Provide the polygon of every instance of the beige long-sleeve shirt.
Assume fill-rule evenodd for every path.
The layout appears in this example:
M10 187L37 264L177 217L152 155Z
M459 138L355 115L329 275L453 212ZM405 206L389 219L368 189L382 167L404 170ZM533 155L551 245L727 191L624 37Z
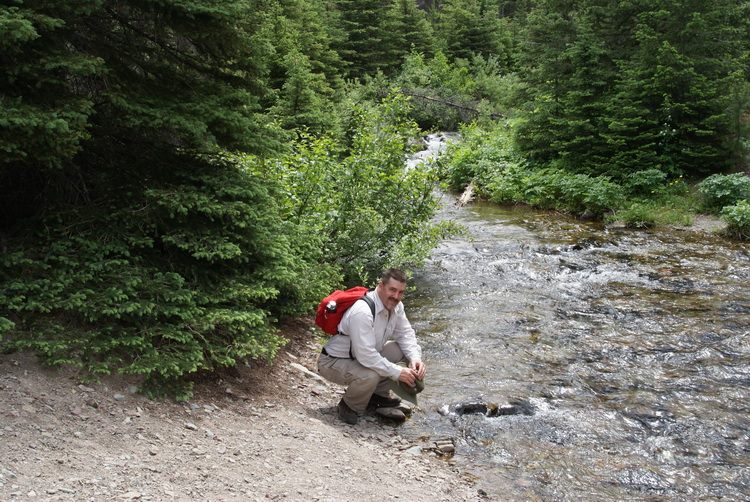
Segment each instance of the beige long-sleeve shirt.
M360 364L375 371L382 376L397 380L400 374L401 367L389 361L380 354L386 342L392 340L398 344L408 361L421 361L421 349L416 339L415 332L405 314L403 303L399 303L391 313L383 305L375 290L366 294L375 303L375 314L374 319L369 306L365 301L358 301L345 313L339 326L339 331L344 334L334 335L326 345L326 352L332 357L350 358L350 352Z

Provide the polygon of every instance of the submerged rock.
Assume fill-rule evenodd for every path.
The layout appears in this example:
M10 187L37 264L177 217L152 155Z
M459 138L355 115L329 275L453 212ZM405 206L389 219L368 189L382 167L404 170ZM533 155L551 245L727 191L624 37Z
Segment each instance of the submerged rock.
M487 417L494 417L516 415L522 415L529 416L534 414L535 408L529 401L523 400L514 400L503 404L489 403L481 401L470 401L448 405L444 405L437 410L441 415L457 417L465 415L483 415Z

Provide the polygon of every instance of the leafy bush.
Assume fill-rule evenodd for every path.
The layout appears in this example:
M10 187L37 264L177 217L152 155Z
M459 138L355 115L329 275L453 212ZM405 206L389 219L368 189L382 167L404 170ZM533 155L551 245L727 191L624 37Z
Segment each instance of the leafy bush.
M441 177L447 181L449 188L456 191L462 190L473 181L480 195L484 194L489 195L488 187L499 174L518 161L511 148L508 139L508 129L506 125L501 123L494 124L492 128L480 127L476 122L461 127L462 141L450 145L446 153L439 161L442 168Z
M750 239L750 201L746 200L741 200L734 205L726 206L721 212L721 217L727 224L726 233L732 237L745 240Z
M496 56L484 57L476 54L470 61L459 59L452 62L439 50L432 58L426 59L421 53L413 52L407 57L395 82L405 93L411 96L416 105L411 113L419 125L427 129L453 130L476 117L478 111L489 115L498 113L508 108L519 87L519 80L513 75L502 75L502 65Z
M715 174L708 177L698 184L698 189L703 198L703 204L705 209L710 212L717 213L721 211L723 207L737 204L741 200L746 199L750 199L750 177L742 173L736 173L728 175Z
M476 54L471 61L470 69L475 85L475 96L489 102L492 106L491 112L505 113L513 107L521 87L521 79L517 74L504 72L503 65L497 56L490 56L486 58Z
M505 123L496 123L491 129L473 124L462 128L463 141L450 147L441 163L444 167L443 176L452 190L460 190L473 181L477 194L489 197L493 201L500 204L523 203L543 209L554 209L592 217L600 217L609 211L621 207L624 199L624 192L621 186L602 176L596 177L580 174L574 174L558 168L549 167L538 169L528 168L520 159L514 150L510 136L510 129Z
M447 228L437 228L429 223L438 208L433 194L439 180L436 166L424 165L418 169L405 170L404 162L408 140L417 134L417 127L409 118L410 109L406 98L394 93L377 106L353 105L351 113L348 148L344 149L330 139L302 138L292 152L267 168L267 176L276 176L284 191L285 212L288 220L298 225L303 234L319 239L322 253L316 260L334 265L342 272L347 282L365 282L387 265L409 266L420 263Z
M538 208L560 210L581 216L598 217L621 206L624 199L622 188L605 177L591 177L587 175L573 174L553 168L525 170L518 165L505 171L491 183L492 200L498 203L524 203Z
M657 219L652 207L648 204L635 202L628 207L608 216L607 221L622 221L627 228L651 228L655 226Z
M562 202L561 183L563 172L552 169L531 169L523 179L523 184L521 188L523 196L522 200L527 204L536 207L544 209L554 209Z
M462 121L460 109L456 107L446 106L446 102L458 104L467 104L473 91L474 84L466 67L458 67L451 64L443 53L439 52L429 60L419 53L412 52L405 60L400 73L395 82L416 103L420 103L412 111L414 119L422 127L428 129L455 130Z
M623 190L619 185L602 176L593 177L581 174L571 174L566 173L553 177L551 181L559 183L562 208L573 214L599 218L609 211L619 208L624 200Z
M499 204L513 204L525 202L524 189L526 182L527 168L519 164L513 164L503 171L502 174L494 178L488 185L487 189L490 194L490 199Z
M667 174L659 169L653 168L635 172L630 175L624 180L623 187L629 194L633 196L649 197L662 193L666 184Z

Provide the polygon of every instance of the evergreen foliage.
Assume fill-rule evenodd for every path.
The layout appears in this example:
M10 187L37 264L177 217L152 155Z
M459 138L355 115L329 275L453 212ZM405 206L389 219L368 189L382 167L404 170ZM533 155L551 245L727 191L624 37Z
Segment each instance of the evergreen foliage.
M431 56L435 51L436 41L433 34L433 29L424 11L420 10L414 0L394 0L391 7L392 11L388 17L393 21L391 36L396 37L398 44L396 54L400 64L410 51L422 54L427 57Z
M722 142L728 131L725 114L728 77L732 69L726 65L735 54L727 36L724 15L731 12L731 6L723 2L698 5L694 2L660 2L654 6L639 13L634 35L638 43L637 49L629 61L621 63L623 78L618 84L611 114L613 118L609 141L621 147L613 159L612 169L622 175L640 169L650 160L652 166L671 174L705 174L726 167L729 155Z
M729 126L729 135L726 139L727 145L731 155L730 161L734 169L742 169L750 155L750 81L745 80L741 73L737 72L732 77L733 82L731 86L731 92L728 99L727 113Z
M161 149L194 149L198 151L215 151L218 145L264 151L278 147L278 139L260 114L259 101L265 92L263 46L252 43L257 39L246 2L228 2L210 8L199 2L134 5L111 2L57 2L2 8L9 34L4 51L0 89L6 106L0 124L0 137L3 141L0 175L7 194L0 209L5 228L21 217L34 215L53 201L96 197L87 178L95 173L119 172L123 166L111 153L134 149L157 159ZM247 46L255 47L256 54L247 54ZM236 19L249 19L243 26Z
M432 29L423 11L418 9L415 0L336 0L335 4L339 12L342 30L347 38L338 46L339 53L348 65L348 76L356 78L375 75L379 72L390 75L397 71L406 55L413 50L426 54L433 54L434 44Z
M446 0L435 13L435 23L440 47L450 58L469 60L478 55L485 57L498 57L505 63L510 63L510 35L506 25L499 16L497 1L485 0Z
M147 383L181 382L184 375L234 364L245 357L272 357L281 343L271 322L277 315L299 311L311 303L310 288L299 288L298 274L310 272L291 251L290 237L296 231L280 220L274 187L251 171L240 171L234 163L220 157L223 147L265 153L280 149L282 137L263 114L264 103L272 103L273 93L268 84L269 61L274 49L267 32L267 17L253 15L260 2L168 2L154 3L93 1L21 4L3 8L3 69L0 86L5 107L0 125L0 177L4 191L0 227L4 252L0 266L0 306L5 347L37 349L51 363L78 364L94 374L116 370L144 375ZM189 388L177 386L172 389L184 397Z
M274 60L277 62L290 52L298 52L305 55L310 62L311 72L324 75L328 85L335 89L342 85L342 75L345 65L340 55L333 47L345 41L346 35L340 27L340 16L337 10L329 8L326 2L318 0L279 0L265 3L269 23L273 24L273 45L277 54ZM272 63L272 78L275 88L279 88L279 82L284 80ZM286 69L281 69L285 73Z
M337 10L328 10L322 1L281 0L264 3L264 10L255 14L265 17L273 38L272 56L269 67L270 84L274 91L270 113L284 129L306 129L320 135L336 126L336 121L329 104L343 85L342 77L344 62L332 46L342 42L344 35L337 27Z
M574 2L563 0L545 0L537 3L527 19L526 36L521 67L528 82L524 120L518 131L519 147L535 161L545 163L554 161L567 170L624 179L631 173L650 168L660 169L669 175L710 173L725 168L729 155L724 139L728 134L726 110L732 72L736 70L742 51L742 36L736 28L746 7L733 2L706 3L674 0L614 4L597 0Z
M305 128L314 133L321 134L331 129L335 123L329 103L328 97L334 92L328 85L323 74L313 72L311 63L308 57L293 49L283 59L281 65L285 69L284 82L280 90L277 102L271 109L271 113L277 117L282 127L289 129L300 129Z
M606 163L611 152L602 134L606 129L603 98L609 90L614 69L611 60L582 14L574 9L575 2L549 2L571 4L558 6L554 9L534 11L529 20L528 36L531 41L525 55L529 72L525 80L531 84L527 88L530 95L523 121L518 127L517 136L519 146L533 160L539 162L559 161L562 167L577 172L596 174L599 166Z
M386 32L384 28L389 20L389 12L388 3L381 0L336 0L335 4L340 13L341 25L346 38L338 48L339 53L347 64L348 76L353 77L365 75L374 75L379 70L385 70L396 62L392 60L394 44L390 34Z
M0 266L0 302L14 324L8 333L11 347L37 349L50 363L78 365L95 374L115 371L146 375L148 383L175 381L186 374L232 365L247 357L271 358L281 344L270 321L290 307L280 291L294 289L300 261L294 256L268 182L250 174L221 159L199 159L176 155L151 171L148 187L136 192L132 185L110 185L102 198L84 206L60 208L24 240L13 241Z
M0 46L3 56L1 60L0 89L2 93L3 113L0 129L2 164L0 173L6 195L14 198L3 206L5 219L12 206L23 202L8 191L10 171L20 171L17 175L33 178L33 174L27 173L29 166L37 166L39 170L59 169L63 163L79 151L84 140L88 139L88 119L94 112L95 103L82 88L77 92L71 92L71 86L84 87L88 81L102 78L105 69L102 61L94 54L69 49L68 40L76 25L70 26L70 21L90 15L91 6L81 3L69 6L69 19L62 18L58 10L51 6L45 9L33 8L18 3L0 7L0 24L2 28Z

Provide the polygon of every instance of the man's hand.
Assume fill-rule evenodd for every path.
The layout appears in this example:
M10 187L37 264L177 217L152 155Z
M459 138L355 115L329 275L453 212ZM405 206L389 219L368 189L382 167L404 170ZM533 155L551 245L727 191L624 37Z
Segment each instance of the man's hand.
M412 387L415 385L416 373L417 372L410 368L402 368L398 380L403 382Z
M420 380L423 380L426 373L426 366L421 360L411 361L409 366L414 372L415 377Z

